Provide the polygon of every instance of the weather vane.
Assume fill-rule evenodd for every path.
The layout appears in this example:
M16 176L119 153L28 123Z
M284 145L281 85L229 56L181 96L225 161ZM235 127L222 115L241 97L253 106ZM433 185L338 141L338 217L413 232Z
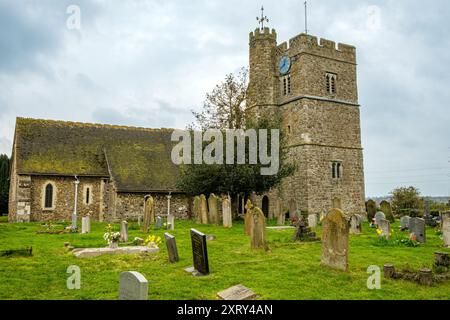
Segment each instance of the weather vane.
M268 24L269 20L266 15L265 17L264 14L264 8L262 5L261 10L261 17L256 17L256 19L261 26L260 29L263 30L264 30L264 23L267 22Z

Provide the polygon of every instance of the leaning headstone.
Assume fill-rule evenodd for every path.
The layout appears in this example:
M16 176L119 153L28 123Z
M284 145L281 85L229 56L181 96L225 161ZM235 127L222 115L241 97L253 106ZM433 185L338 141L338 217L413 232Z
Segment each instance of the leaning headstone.
M175 219L174 215L170 214L167 217L167 229L170 230L174 230L175 228Z
M254 207L252 211L253 220L251 232L251 247L254 249L262 249L267 250L268 248L266 240L266 220L264 214L260 208Z
M201 219L201 223L204 224L208 224L208 214L207 201L205 195L201 194L203 195L200 195L200 205Z
M119 300L148 300L148 282L146 278L141 274L135 271L130 271L126 272L122 272L120 275L119 294Z
M395 219L392 212L391 204L387 201L382 201L380 204L380 209L385 215L387 220L394 224L395 220Z
M400 227L402 231L409 229L409 225L410 221L411 218L408 216L403 216L402 218L401 216L400 223Z
M366 207L368 220L370 223L375 216L377 208L376 207L376 202L373 200L368 200L366 203Z
M166 245L168 252L169 261L170 263L174 263L179 261L179 257L177 248L176 241L174 236L168 233L165 233L164 236L166 241Z
M206 239L206 235L194 229L191 229L191 238L193 258L194 270L193 275L196 276L209 275L209 267L207 249Z
M349 237L349 230L348 223L342 211L338 209L331 209L329 213L325 217L323 221L322 246L322 253L321 264L333 268L346 271L348 270L348 259Z
M391 231L390 228L390 223L389 221L385 219L381 219L378 225L381 231L381 232L380 236L386 238L388 241L390 238Z
M202 219L201 217L200 202L200 198L199 196L195 196L194 198L193 209L193 214L197 223L201 223Z
M242 285L237 285L220 292L217 294L220 299L225 300L251 300L257 297L257 295L252 291L246 287Z
M450 247L450 212L447 212L442 214L442 230L444 245L446 247Z
M317 226L317 215L315 214L309 214L308 217L308 226L311 228L316 228Z
M380 222L382 219L386 219L386 217L384 213L380 211L375 214L375 222L377 226L379 226Z
M245 234L250 235L251 235L252 226L253 222L253 212L252 214L253 205L249 198L245 206L246 212L244 218L244 222Z
M229 198L227 197L225 197L222 201L222 206L223 222L223 226L227 228L231 228L232 226L232 220L231 203Z
M163 220L159 215L156 219L156 228L158 229L162 228L163 224Z
M123 221L121 222L120 233L120 241L124 242L128 242L128 225L127 221Z
M208 209L209 207L208 217L209 223L212 224L218 225L219 223L218 204L218 197L213 193L209 195L208 202Z
M142 230L145 232L148 232L150 225L154 220L154 200L152 196L148 196L145 202L144 218Z
M350 234L361 234L362 232L362 217L359 215L352 215L350 219Z
M416 237L416 241L420 242L421 243L425 243L426 241L425 221L424 219L420 218L411 218L410 221L410 226L409 228L411 233Z
M88 216L84 217L82 217L82 234L85 234L90 233L90 217Z

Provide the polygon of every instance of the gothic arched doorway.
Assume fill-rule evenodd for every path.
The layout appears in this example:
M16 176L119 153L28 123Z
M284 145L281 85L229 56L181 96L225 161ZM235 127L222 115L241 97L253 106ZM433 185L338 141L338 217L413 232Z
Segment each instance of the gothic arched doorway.
M264 196L262 200L262 210L266 218L270 217L269 216L269 200L268 196Z

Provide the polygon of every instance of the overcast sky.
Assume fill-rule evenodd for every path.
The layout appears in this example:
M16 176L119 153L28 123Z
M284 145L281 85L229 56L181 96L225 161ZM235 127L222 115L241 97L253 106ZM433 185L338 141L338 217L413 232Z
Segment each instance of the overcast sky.
M84 0L80 1L52 0L26 1L22 0L0 0L0 153L10 154L16 116L154 127L184 128L192 120L190 109L200 109L206 93L227 74L248 65L248 33L257 27L256 18L262 3L269 18L269 26L277 30L279 42L283 42L304 30L303 1L283 0L272 1L212 0L198 1L140 0L128 1ZM387 195L394 187L414 185L425 195L450 195L450 35L450 3L446 0L421 1L417 0L370 1L352 0L310 0L309 5L309 30L314 35L357 46L359 89L367 196ZM67 12L69 5L78 5L81 13L81 30L74 28L73 11Z

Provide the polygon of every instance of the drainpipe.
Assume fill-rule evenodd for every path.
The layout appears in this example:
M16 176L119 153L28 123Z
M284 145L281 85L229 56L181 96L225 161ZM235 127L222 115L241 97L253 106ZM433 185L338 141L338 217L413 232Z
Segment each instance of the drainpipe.
M77 227L77 210L78 192L78 186L80 182L75 174L75 178L76 180L74 182L75 188L74 205L74 210L72 216L72 226L75 230Z

